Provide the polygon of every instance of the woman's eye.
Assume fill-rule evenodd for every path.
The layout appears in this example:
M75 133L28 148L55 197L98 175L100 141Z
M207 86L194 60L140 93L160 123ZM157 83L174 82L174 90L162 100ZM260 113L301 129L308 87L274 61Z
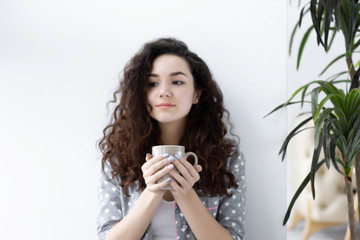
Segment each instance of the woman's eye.
M158 86L158 83L156 82L151 82L147 85L150 87L154 87Z
M183 81L173 81L172 84L176 85L180 85L183 84Z

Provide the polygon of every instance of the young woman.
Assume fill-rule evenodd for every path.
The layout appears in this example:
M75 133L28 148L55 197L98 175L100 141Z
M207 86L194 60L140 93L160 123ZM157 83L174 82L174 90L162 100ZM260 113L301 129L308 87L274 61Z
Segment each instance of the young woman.
M104 130L104 136L98 144L103 154L101 179L99 186L100 212L97 223L99 239L113 240L138 239L203 239L210 240L243 239L245 232L244 228L245 216L245 160L234 135L230 134L232 140L227 138L229 113L224 107L222 94L204 61L194 53L181 41L170 38L163 38L146 44L130 61L124 68L119 88L114 94L113 103L117 104L110 123ZM149 153L154 145L183 145L187 151L196 152L199 166L194 167L183 158L166 154L154 157ZM174 190L160 190L169 183ZM169 178L159 181L166 174L170 174ZM180 174L172 169L178 168Z

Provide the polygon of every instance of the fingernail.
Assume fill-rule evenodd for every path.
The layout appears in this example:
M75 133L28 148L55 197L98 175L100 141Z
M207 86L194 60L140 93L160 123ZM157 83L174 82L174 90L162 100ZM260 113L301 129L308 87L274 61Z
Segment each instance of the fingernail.
M169 178L165 181L169 183L173 181L171 180L173 179Z
M178 154L175 154L175 159L176 157L179 161L181 158Z
M152 154L148 153L147 152L146 157Z
M168 162L170 162L174 160L175 160L174 156L171 155L168 159Z
M161 156L164 158L165 158L169 156L169 155L170 154L166 153Z
M202 166L200 165L198 165L200 171L202 171Z
M175 165L172 164L168 165L168 169L172 169L174 166Z

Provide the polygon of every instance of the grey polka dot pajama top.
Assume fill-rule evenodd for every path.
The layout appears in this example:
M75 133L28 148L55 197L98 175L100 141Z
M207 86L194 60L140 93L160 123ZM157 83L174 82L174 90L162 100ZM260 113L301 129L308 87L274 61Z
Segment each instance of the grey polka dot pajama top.
M237 240L244 239L245 231L245 205L246 201L245 160L242 150L238 148L238 155L229 158L227 162L227 167L234 175L238 184L238 188L228 188L228 192L232 197L221 196L209 197L199 197L209 212L232 236L232 238ZM100 175L99 188L99 196L100 210L97 221L98 240L104 240L108 231L125 216L127 215L138 199L140 194L137 190L138 184L134 184L127 189L131 197L126 197L123 193L122 188L119 186L120 176L110 180L111 172L111 168L107 165ZM174 226L176 226L176 235L178 240L196 239L175 201L174 206ZM150 223L142 238L144 240L148 240L152 239L152 228Z

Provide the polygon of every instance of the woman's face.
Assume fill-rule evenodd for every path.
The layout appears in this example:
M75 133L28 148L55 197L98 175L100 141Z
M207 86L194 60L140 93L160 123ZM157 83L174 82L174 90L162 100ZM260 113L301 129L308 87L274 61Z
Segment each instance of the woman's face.
M193 103L194 105L200 96L200 91L194 89L194 80L189 68L188 63L182 58L175 55L165 54L156 58L153 63L151 73L148 77L147 103L152 107L152 111L150 113L151 117L158 121L160 123L169 123L180 122L184 123Z

